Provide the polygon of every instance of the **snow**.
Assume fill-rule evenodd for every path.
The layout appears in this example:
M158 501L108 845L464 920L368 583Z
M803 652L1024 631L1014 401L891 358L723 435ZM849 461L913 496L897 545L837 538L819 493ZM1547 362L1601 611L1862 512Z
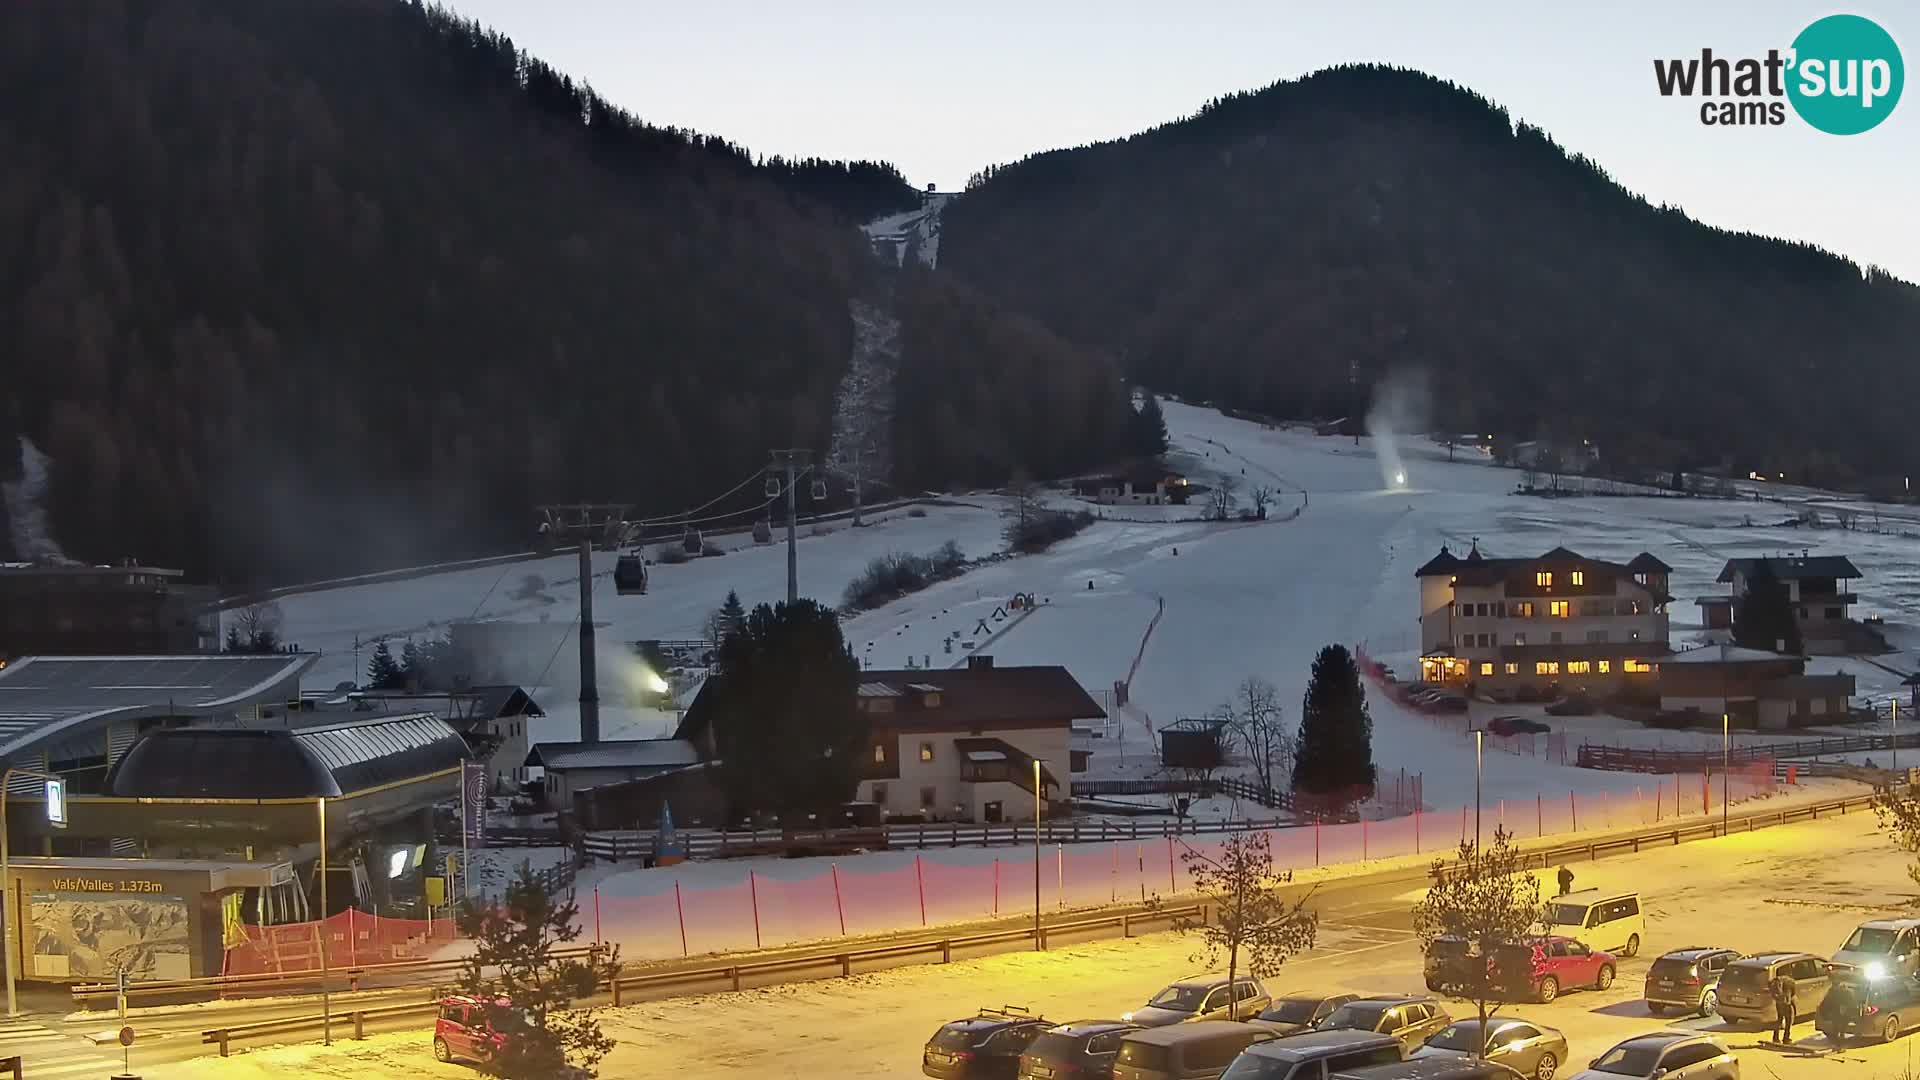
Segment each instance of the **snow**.
M1169 933L860 973L854 977L649 1002L601 1012L601 1020L618 1045L602 1066L602 1076L828 1076L859 1080L913 1076L922 1042L943 1023L985 1005L1017 1004L1056 1021L1111 1016L1137 1006L1165 983L1205 969L1198 940ZM1638 888L1648 914L1648 941L1638 957L1618 959L1618 977L1609 991L1571 989L1552 1005L1515 1005L1502 1010L1564 1032L1575 1064L1597 1056L1621 1039L1666 1028L1714 1033L1736 1051L1746 1074L1796 1080L1899 1075L1911 1042L1835 1049L1805 1025L1792 1052L1768 1045L1761 1032L1729 1030L1715 1018L1652 1018L1639 999L1644 973L1661 951L1688 945L1723 945L1750 952L1779 948L1829 955L1856 925L1907 903L1913 885L1869 815L1851 815L1576 865L1577 887ZM1264 980L1273 992L1422 993L1420 953L1410 931L1409 909L1420 893L1407 891L1322 895L1317 946ZM294 1075L379 1080L472 1075L470 1069L431 1062L425 1030L336 1043L279 1048L140 1069L155 1080L237 1080ZM1449 1000L1444 1007L1459 1017L1472 1006Z

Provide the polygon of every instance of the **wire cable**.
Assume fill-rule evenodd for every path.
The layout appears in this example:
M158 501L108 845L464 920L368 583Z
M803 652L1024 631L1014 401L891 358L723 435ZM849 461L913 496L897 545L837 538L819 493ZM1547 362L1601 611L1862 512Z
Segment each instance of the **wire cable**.
M651 519L646 519L630 523L637 525L666 524L704 511L721 502L749 485L755 480L761 478L768 470L766 466L762 466L732 488L704 504L679 513Z

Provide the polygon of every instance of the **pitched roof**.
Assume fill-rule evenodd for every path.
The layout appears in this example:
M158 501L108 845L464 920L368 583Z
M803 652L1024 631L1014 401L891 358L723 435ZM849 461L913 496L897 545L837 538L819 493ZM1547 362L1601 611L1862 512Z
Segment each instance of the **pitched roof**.
M1481 555L1476 545L1467 558L1456 558L1444 545L1439 554L1415 571L1415 577L1448 575L1457 577L1460 585L1483 585L1498 582L1511 571L1545 563L1563 564L1576 563L1609 570L1628 578L1638 573L1669 573L1671 568L1645 551L1625 564L1584 556L1563 546L1557 546L1538 557L1487 558Z
M533 747L524 764L556 770L607 768L650 769L670 769L695 764L700 760L697 748L689 740L674 738L608 741L592 744L577 742L545 742Z
M1736 558L1728 561L1716 580L1720 583L1732 583L1736 572L1743 577L1751 577L1763 562L1778 580L1796 580L1810 578L1827 578L1846 579L1863 577L1860 571L1845 556L1799 556L1792 557Z
M1039 722L1057 722L1064 727L1072 720L1105 718L1107 714L1063 665L935 669L872 669L859 673L860 697L895 697L899 707L883 716L886 727L934 730L988 730L1000 726L1030 726ZM677 738L693 738L711 723L713 679L709 679L695 696L675 733ZM933 687L940 692L940 705L915 707L922 694L910 688L917 684Z
M71 734L115 720L151 716L231 716L252 705L284 702L297 688L299 676L318 659L317 654L223 655L83 657L39 656L22 659L0 669L0 756L12 755L45 738Z
M414 712L432 712L454 723L467 723L510 716L542 717L547 715L522 687L512 684L475 686L451 692L411 694L401 691L366 691L352 696L376 709L391 713Z
M1754 663L1802 659L1796 656L1726 644L1717 644L1686 650L1662 659L1662 664L1731 664Z

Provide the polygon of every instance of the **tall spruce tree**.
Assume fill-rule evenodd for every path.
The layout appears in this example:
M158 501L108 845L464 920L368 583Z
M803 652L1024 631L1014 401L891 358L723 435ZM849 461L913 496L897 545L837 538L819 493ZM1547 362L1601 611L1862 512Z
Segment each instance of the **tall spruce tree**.
M1769 559L1758 559L1754 572L1747 576L1747 588L1735 605L1732 632L1733 642L1741 647L1799 655L1804 653L1804 645L1791 602L1788 586L1774 574Z
M859 667L844 640L834 611L805 598L776 606L760 605L747 615L741 631L728 635L720 646L718 670L709 685L715 695L712 722L719 767L718 781L734 813L771 812L789 820L835 807L852 797L866 762L868 727L865 716L854 707Z
M746 623L746 613L736 591L730 589L719 613L719 627L721 631L721 640L731 636L743 629Z
M1345 646L1332 643L1321 650L1313 663L1311 679L1304 696L1293 773L1294 792L1324 797L1341 806L1371 795L1376 773L1371 750L1371 721L1357 665Z
M1133 442L1135 451L1141 455L1155 456L1165 453L1169 445L1169 436L1162 408L1156 396L1146 392L1142 406L1135 413L1133 420Z
M423 688L426 682L425 662L419 646L413 638L409 637L403 647L399 665L402 686L415 689Z
M397 689L404 685L404 676L386 641L382 640L376 644L367 673L367 681L369 688L378 690Z

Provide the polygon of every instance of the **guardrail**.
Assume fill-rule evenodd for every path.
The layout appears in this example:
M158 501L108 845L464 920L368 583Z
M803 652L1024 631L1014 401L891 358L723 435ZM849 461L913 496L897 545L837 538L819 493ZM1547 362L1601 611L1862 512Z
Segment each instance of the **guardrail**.
M614 1006L622 1005L633 993L681 985L725 981L737 992L746 981L761 976L828 969L847 979L863 963L938 954L940 963L951 963L955 952L1037 939L1035 927L1022 928L908 941L855 949L825 950L791 957L671 971L617 976L601 992L610 994ZM352 1025L354 1039L363 1039L366 1020L436 1013L437 1001L347 1011L333 1016L309 1015L206 1029L202 1031L202 1044L218 1045L222 1057L230 1056L231 1044L251 1038L328 1028L327 1024ZM1132 937L1136 924L1185 920L1206 921L1209 912L1203 903L1174 907L1127 910L1114 914L1044 923L1038 928L1038 948L1045 949L1048 938L1118 927L1124 937Z
M1737 747L1727 753L1717 750L1688 751L1634 748L1601 744L1583 744L1578 750L1578 766L1584 768L1669 774L1677 772L1699 772L1709 769L1718 770L1725 759L1733 763L1746 764L1781 758L1801 758L1892 749L1896 739L1888 734L1791 740ZM1920 747L1920 731L1898 735L1899 747Z
M1273 819L1261 821L1112 822L1075 820L1070 823L1043 823L1040 830L1042 843L1091 843L1297 827L1298 821ZM880 830L866 829L808 831L784 841L779 830L676 830L676 838L694 858L719 858L759 853L782 843L799 846L830 847L845 843L865 847L879 846L860 841L879 838ZM928 823L884 827L886 848L925 848L982 845L1032 846L1035 828L1030 824L989 825ZM603 831L585 834L581 848L587 856L608 861L640 859L653 853L654 834L650 831Z
M293 973L274 972L243 975L223 975L164 980L143 980L129 983L125 992L128 999L146 998L238 990L261 992L316 985L323 981L322 971L315 969ZM432 985L432 980L405 981L382 987L361 987L362 980L372 976L445 976L465 970L464 958L424 961L409 961L329 969L324 978L329 987L340 986L349 994L368 989L408 989ZM71 997L80 1004L99 999L115 1001L120 991L115 983L81 983L70 986ZM555 958L585 957L591 948L582 946L555 950Z
M228 1057L232 1042L253 1037L319 1029L328 1037L332 1025L351 1025L354 1039L364 1039L366 1020L416 1015L436 1015L440 1006L437 1000L420 1003L353 1010L344 1013L301 1016L208 1029L202 1032L202 1044L218 1045L220 1056Z

